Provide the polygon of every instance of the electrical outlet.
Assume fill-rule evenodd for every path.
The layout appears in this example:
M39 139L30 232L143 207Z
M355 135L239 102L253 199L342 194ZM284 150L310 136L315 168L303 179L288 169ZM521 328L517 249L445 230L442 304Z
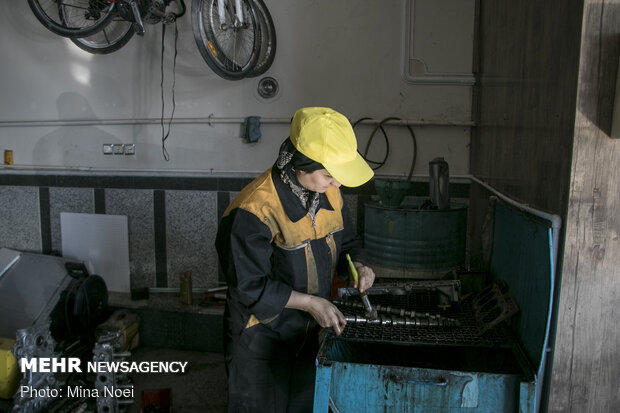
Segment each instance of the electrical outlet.
M127 155L135 155L135 144L124 144L124 154Z
M109 155L113 154L113 150L112 146L114 146L111 144L103 144L103 154L105 155Z
M117 155L121 154L121 156L124 152L124 145L122 144L112 144L112 146L113 154Z

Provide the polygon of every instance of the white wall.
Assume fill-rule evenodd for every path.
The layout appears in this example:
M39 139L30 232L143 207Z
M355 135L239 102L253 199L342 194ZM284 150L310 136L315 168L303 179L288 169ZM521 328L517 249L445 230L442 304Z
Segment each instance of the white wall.
M166 145L171 161L165 162L161 152L162 129L155 121L161 117L160 63L161 53L161 25L148 26L145 37L136 37L120 51L104 56L91 55L80 50L67 40L49 32L37 21L24 1L5 1L0 3L0 51L2 55L0 83L0 150L13 149L16 166L84 167L109 169L172 170L261 171L272 164L281 141L288 136L288 125L263 124L261 141L249 145L240 138L241 125L174 123ZM281 86L277 99L266 102L254 92L260 77L235 81L223 80L213 73L202 59L194 42L190 21L191 0L186 0L189 12L178 21L179 34L175 95L177 104L174 118L240 117L257 115L266 119L290 117L301 106L330 106L342 112L353 121L363 116L381 119L390 116L411 119L469 121L471 111L471 88L466 86L413 85L403 81L402 65L405 1L349 0L266 0L275 22L278 44L275 62L266 75L275 77ZM415 127L418 143L416 174L427 175L429 159L443 155L450 162L451 174L468 174L469 128L450 126ZM388 164L378 172L384 174L407 174L411 160L411 139L405 128L388 127L391 149ZM170 115L173 47L173 28L168 26L164 64L166 117ZM102 143L136 143L136 156L102 155ZM362 149L371 130L370 126L361 126L355 129ZM152 119L140 124L109 125L108 120ZM373 158L382 158L382 137L377 135ZM61 125L58 120L93 120L87 125ZM33 125L30 121L55 121ZM436 50L440 55L451 50Z

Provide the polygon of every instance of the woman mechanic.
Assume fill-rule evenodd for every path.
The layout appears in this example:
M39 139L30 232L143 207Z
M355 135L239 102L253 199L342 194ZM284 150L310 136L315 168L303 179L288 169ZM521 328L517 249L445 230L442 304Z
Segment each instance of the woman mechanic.
M224 325L225 354L229 389L228 401L229 411L296 412L312 411L314 397L315 359L318 352L318 332L320 328L332 328L338 336L343 330L346 322L342 313L330 302L332 279L335 273L346 280L348 276L346 254L350 254L359 275L359 285L349 282L363 292L373 284L375 276L373 270L363 264L361 245L348 216L340 189L341 185L352 187L361 185L371 179L374 173L357 152L357 143L352 127L345 116L329 108L312 107L299 109L292 118L290 135L281 146L276 163L242 190L229 206L222 217L216 240L216 248L228 286Z

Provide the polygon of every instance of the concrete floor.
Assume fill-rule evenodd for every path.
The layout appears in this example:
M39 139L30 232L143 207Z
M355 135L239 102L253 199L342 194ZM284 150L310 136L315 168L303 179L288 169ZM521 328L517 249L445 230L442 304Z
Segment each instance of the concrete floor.
M142 395L143 391L148 391L171 388L172 412L177 413L191 413L195 412L206 413L227 412L227 384L223 354L206 352L143 347L138 347L132 351L131 361L177 361L188 362L185 374L131 374L134 382L134 395L135 401L131 408L127 411L131 413L139 413Z

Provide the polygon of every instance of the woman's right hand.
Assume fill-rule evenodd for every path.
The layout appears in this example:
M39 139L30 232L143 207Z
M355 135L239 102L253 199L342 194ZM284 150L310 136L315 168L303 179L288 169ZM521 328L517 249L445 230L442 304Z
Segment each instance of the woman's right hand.
M346 322L344 316L334 304L323 298L293 291L286 306L288 308L293 308L302 310L308 312L316 321L320 326L325 328L332 327L337 335L340 335L344 329Z

